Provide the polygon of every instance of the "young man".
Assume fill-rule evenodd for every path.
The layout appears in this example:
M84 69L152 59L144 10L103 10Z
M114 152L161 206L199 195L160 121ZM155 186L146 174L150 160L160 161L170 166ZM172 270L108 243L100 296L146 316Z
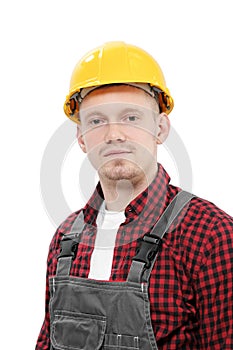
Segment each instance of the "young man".
M169 184L170 178L161 165L157 163L157 147L168 137L170 124L168 116L174 105L159 65L151 56L140 48L120 42L111 42L93 50L80 60L72 74L70 90L64 106L65 112L70 119L77 123L77 136L80 147L88 156L99 177L99 182L94 193L84 208L70 215L58 228L51 242L48 258L45 319L35 349L144 349L233 349L233 218L208 201L196 197Z

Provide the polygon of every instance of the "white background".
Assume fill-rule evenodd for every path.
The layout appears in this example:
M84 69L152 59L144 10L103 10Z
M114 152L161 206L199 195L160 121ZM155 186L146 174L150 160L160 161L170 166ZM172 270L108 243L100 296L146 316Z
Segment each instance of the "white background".
M46 260L49 243L55 230L55 224L50 218L41 199L40 184L40 167L45 148L54 133L66 119L63 113L63 102L68 91L70 75L77 60L89 50L107 41L120 40L142 47L154 56L163 69L169 89L175 101L175 108L171 115L172 124L182 140L191 160L193 181L192 192L213 202L233 216L232 199L233 195L232 182L233 115L232 106L233 57L232 42L233 27L231 1L185 0L159 0L77 1L68 0L10 1L1 2L0 14L1 52L0 56L1 112L0 136L1 144L1 212L2 216L1 233L1 315L2 322L1 348L30 350L34 348L43 319ZM77 209L84 203L76 183L82 156L78 147L73 146L64 161L61 182L66 199L72 211ZM174 162L161 150L160 159L169 173L175 185L179 185L179 179ZM58 205L54 197L54 207Z

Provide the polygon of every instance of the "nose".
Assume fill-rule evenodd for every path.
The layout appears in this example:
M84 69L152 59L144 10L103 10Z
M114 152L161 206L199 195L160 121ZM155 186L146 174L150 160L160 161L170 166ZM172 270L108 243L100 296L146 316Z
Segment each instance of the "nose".
M120 123L113 122L108 124L106 129L105 136L105 142L108 143L114 142L118 142L120 143L125 141L126 140L126 136L124 132L123 131L122 125L120 125Z

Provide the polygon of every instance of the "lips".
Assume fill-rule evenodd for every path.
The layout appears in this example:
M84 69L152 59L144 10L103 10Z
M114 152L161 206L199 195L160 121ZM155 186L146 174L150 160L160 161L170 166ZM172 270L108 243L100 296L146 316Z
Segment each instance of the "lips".
M113 149L115 150L110 150L106 151L103 155L105 157L117 155L129 154L133 152L129 150L119 149Z

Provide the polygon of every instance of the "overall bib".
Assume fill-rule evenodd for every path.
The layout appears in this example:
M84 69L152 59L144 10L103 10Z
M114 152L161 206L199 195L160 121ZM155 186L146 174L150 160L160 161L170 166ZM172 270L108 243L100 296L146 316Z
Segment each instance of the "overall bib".
M51 328L50 332L51 350L111 350L115 349L124 350L154 350L158 349L153 331L150 314L150 304L148 296L149 277L157 256L161 243L162 238L176 217L193 196L189 192L181 191L172 201L151 231L143 237L139 251L133 259L127 280L123 282L107 282L69 276L70 269L84 226L83 213L81 212L76 219L69 234L64 235L61 244L62 248L58 260L56 277L50 277L50 312Z

